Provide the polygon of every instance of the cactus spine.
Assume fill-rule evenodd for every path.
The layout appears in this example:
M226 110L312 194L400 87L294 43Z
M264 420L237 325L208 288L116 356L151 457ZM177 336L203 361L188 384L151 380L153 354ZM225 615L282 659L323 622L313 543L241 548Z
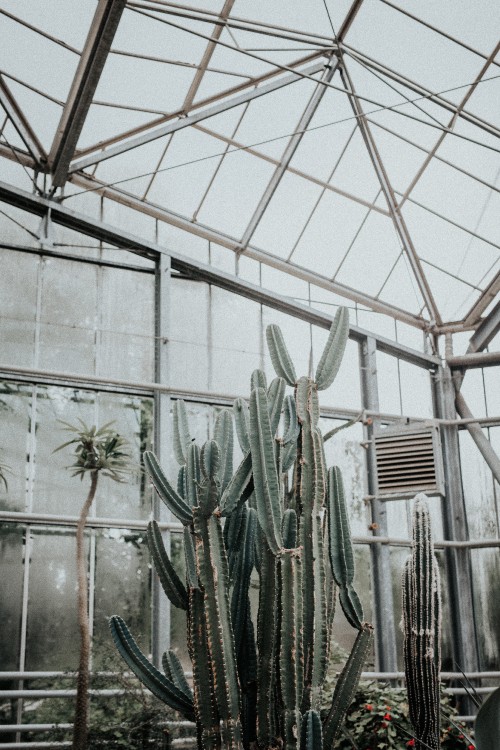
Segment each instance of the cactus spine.
M440 698L439 689L441 618L440 579L437 561L434 554L429 511L426 495L420 494L415 499L413 515L413 530L412 553L405 564L403 575L403 607L404 659L410 718L414 728L419 747L426 747L438 750L440 743Z
M152 453L145 454L145 465L158 495L184 526L186 582L180 581L164 548L157 523L151 522L147 535L152 557L164 590L173 605L187 610L189 651L193 665L193 691L185 681L172 651L163 657L164 675L147 661L120 618L111 618L112 635L127 664L157 697L196 723L199 748L318 750L333 747L354 692L371 641L372 627L363 621L362 607L353 586L354 559L341 476L337 467L327 472L319 416L318 391L330 386L340 365L348 333L348 312L342 308L337 314L314 378L298 378L279 327L271 325L267 331L268 346L277 376L268 386L264 372L257 370L252 374L250 400L236 399L232 413L224 410L217 418L213 438L200 449L191 440L185 406L178 400L174 410L174 452L181 469L174 489ZM354 648L336 686L332 704L323 721L320 712L332 633L337 586L346 618L358 632ZM255 631L249 596L252 571L259 576L259 603ZM243 459L233 473L233 417ZM285 393L287 384L293 388L293 395Z

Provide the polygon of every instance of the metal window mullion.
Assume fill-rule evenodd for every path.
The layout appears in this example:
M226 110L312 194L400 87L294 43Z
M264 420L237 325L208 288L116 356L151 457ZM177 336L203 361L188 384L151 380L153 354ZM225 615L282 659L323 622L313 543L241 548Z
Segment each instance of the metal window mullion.
M30 564L32 547L32 541L31 528L27 524L25 533L24 554L23 588L22 595L21 624L19 662L19 672L25 672L27 626L29 591ZM22 723L23 705L23 700L20 699L17 706L17 724ZM18 681L18 690L24 689L24 679ZM16 742L20 742L20 732L16 733Z
M171 266L169 257L163 254L158 257L156 272L155 303L155 377L157 382L168 385L170 381L169 352L171 289ZM170 647L170 604L160 585L158 577L152 570L152 615L151 630L153 663L160 667L162 654ZM161 465L168 471L170 460L170 419L171 399L169 393L155 391L154 397L154 449ZM169 522L173 521L172 515L160 501L156 493L153 493L153 515L156 520ZM162 535L166 551L170 552L171 535L169 530L163 530Z
M385 671L397 671L396 636L393 599L391 581L392 581L390 551L387 546L380 544L371 544L372 579L373 589L372 595L375 626L375 646L377 669ZM374 536L388 537L387 514L385 505L377 498L378 490L375 445L372 436L379 420L373 419L372 424L364 426L366 444L368 493L371 497L371 520L374 525ZM363 408L378 411L379 407L376 355L376 341L368 336L360 345L360 368Z

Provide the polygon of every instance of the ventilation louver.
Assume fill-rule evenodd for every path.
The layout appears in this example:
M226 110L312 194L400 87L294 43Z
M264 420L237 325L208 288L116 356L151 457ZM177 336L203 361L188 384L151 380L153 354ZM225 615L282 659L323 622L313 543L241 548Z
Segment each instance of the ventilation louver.
M404 497L411 496L418 492L426 492L430 494L443 494L443 482L442 463L438 428L434 427L419 428L410 430L400 428L393 431L385 430L374 438L376 453L378 484L378 492L379 496Z

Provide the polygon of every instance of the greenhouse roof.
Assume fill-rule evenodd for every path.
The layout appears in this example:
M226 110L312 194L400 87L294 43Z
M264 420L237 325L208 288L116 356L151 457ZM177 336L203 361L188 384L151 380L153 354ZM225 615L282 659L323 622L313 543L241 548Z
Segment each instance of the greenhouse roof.
M500 45L498 38L500 7L494 0L441 2L430 0L321 0L281 3L244 0L173 2L167 0L29 1L0 0L0 20L4 42L0 55L0 102L5 113L0 122L0 155L28 175L31 188L77 209L77 195L95 192L252 259L369 308L434 332L474 327L500 291L500 121Z

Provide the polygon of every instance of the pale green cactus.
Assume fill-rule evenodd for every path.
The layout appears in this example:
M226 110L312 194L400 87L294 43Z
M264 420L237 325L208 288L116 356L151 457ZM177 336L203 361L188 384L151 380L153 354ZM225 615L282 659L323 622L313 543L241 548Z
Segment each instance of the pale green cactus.
M172 567L155 521L148 526L148 543L162 586L173 605L187 611L189 651L194 671L192 692L172 651L163 656L164 675L146 660L120 618L111 618L112 635L127 664L154 694L188 719L196 721L199 748L277 748L313 750L333 747L354 694L371 641L372 627L364 622L361 604L353 586L354 559L340 469L326 469L323 438L319 428L318 390L329 387L338 371L348 335L348 313L339 309L314 378L298 378L279 327L270 325L266 334L276 377L268 386L264 372L257 370L252 374L250 400L236 399L232 413L223 410L217 418L213 438L200 449L192 442L184 403L177 401L174 410L174 452L180 467L176 488L169 482L153 454L145 454L145 465L160 498L184 527L187 580L182 582ZM329 712L321 719L322 691L328 665L337 586L345 616L358 633L353 650L339 678ZM256 633L249 598L251 574L256 568L260 583ZM243 459L233 473L233 417ZM293 394L286 395L286 384L294 388Z

